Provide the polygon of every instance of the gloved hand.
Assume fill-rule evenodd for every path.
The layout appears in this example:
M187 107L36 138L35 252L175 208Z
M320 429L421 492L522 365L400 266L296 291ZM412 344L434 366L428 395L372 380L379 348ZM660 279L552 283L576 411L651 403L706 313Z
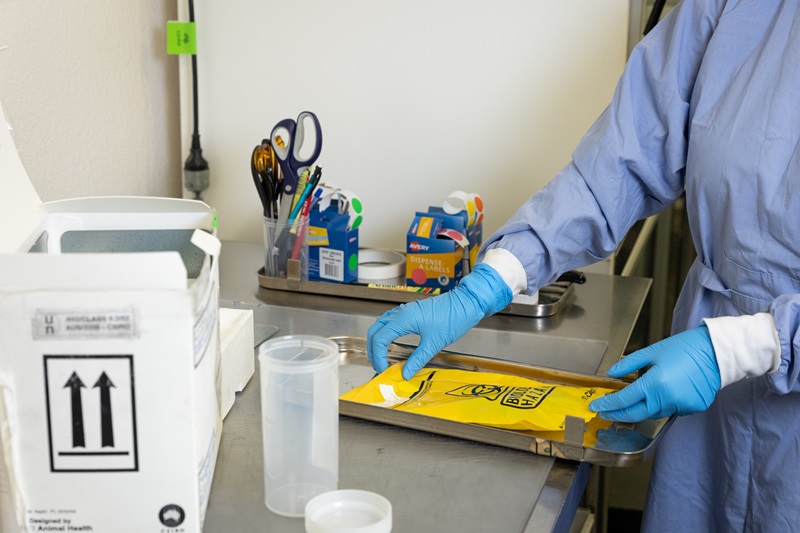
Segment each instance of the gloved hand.
M482 319L503 309L510 303L513 297L511 290L495 269L480 262L472 272L463 278L455 288L440 295L404 304L385 313L369 328L367 336L367 351L370 362L376 371L382 372L388 368L387 357L387 348L396 338L409 334L420 334L420 343L405 363L402 374L406 380L412 378L434 356L445 347L462 336Z
M626 422L637 422L648 418L655 419L677 414L686 415L704 411L710 406L720 388L721 380L715 353L707 327L703 325L673 336L629 355L609 369L608 376L618 378L649 365L653 365L641 377L620 391L592 401L588 407L607 420Z

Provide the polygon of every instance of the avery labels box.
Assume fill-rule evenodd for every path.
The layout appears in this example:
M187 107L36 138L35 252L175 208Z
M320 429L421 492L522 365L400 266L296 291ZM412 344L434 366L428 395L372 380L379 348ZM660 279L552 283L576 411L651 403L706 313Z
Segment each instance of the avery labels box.
M439 235L443 231L449 229L462 230L465 224L461 217L442 213L417 212L407 234L406 265L406 285L436 288L447 290L454 288L463 275L463 260L466 251L452 239Z
M84 198L43 204L26 176L4 117L0 113L0 207L7 221L0 237L0 431L3 453L0 478L3 531L180 532L200 532L211 487L221 427L219 402L218 265L219 242L214 235L214 212L200 201L159 198Z

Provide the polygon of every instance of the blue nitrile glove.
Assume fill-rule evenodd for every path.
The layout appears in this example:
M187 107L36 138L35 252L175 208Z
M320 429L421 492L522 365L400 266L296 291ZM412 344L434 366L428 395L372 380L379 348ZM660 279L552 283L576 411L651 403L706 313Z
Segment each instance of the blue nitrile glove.
M495 269L480 262L472 272L463 278L455 288L443 294L404 304L385 313L369 328L367 336L367 351L370 362L376 371L382 372L388 368L387 357L387 348L396 338L409 334L420 334L420 342L405 364L402 373L406 380L411 379L434 356L445 347L462 336L482 319L503 309L510 303L513 297L511 290Z
M618 378L652 364L644 375L620 391L592 401L588 407L605 419L624 422L637 422L648 418L655 419L673 415L688 415L706 410L711 404L720 388L721 381L719 368L707 326L702 325L673 336L629 355L609 369L608 376Z

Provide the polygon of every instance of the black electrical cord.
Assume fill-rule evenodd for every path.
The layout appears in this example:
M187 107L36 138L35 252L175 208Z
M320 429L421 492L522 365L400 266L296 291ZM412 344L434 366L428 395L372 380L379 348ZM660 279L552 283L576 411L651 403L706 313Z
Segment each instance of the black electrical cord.
M198 92L197 69L197 58L196 53L191 55L192 73L193 99L193 120L194 124L193 128L193 137L196 136L199 138L199 131ZM195 22L193 0L188 0L189 16L189 21L193 23Z
M656 25L659 21L665 5L666 0L655 0L654 5L647 22L644 30L643 35L647 35Z
M195 194L195 198L199 200L202 192L208 188L209 184L209 167L207 161L203 158L199 132L198 89L197 64L197 57L196 52L191 56L192 69L193 123L192 143L189 156L185 162L184 167L184 186ZM189 20L192 24L195 21L193 0L188 0L189 16Z

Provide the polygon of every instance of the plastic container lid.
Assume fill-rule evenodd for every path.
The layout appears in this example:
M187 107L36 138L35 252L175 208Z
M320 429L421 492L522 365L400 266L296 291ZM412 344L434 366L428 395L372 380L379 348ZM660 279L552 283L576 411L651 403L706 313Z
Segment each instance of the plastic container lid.
M311 499L305 506L305 529L307 533L390 533L392 528L392 505L385 497L372 492L361 490L337 490L324 493Z

